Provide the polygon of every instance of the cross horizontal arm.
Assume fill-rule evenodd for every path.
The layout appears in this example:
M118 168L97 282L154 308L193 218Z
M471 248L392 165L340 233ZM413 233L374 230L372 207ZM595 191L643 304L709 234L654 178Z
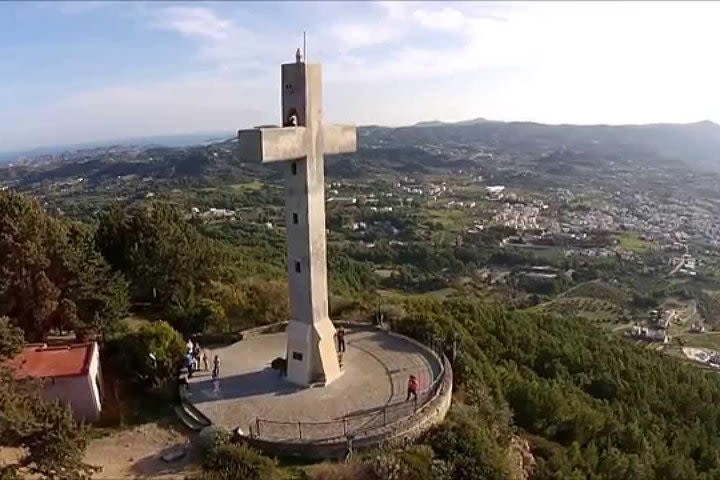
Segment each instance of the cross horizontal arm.
M267 163L297 159L305 157L308 151L305 138L306 132L306 127L285 127L281 128L260 128L238 131L238 140L241 158L249 162L260 163Z
M328 155L357 152L357 129L355 126L337 125L328 125L323 128L323 143L324 153Z

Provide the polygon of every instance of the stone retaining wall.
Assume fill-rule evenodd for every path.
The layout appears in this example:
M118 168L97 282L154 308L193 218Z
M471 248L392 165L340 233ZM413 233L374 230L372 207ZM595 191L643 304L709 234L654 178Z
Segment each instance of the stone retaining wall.
M405 418L373 431L370 435L355 439L352 445L355 451L363 450L381 446L396 447L415 441L433 427L441 423L447 414L451 405L453 378L452 370L447 358L443 357L444 368L442 381L435 396L413 414ZM343 458L347 450L346 441L315 442L287 441L289 442L271 441L243 436L244 441L270 455L281 457L296 456L311 459L336 459Z
M399 337L423 348L436 360L439 367L439 373L442 377L441 382L434 396L414 413L397 421L376 429L354 440L352 448L356 451L384 446L393 447L415 441L430 429L443 421L451 405L453 381L453 373L448 359L444 356L440 357L435 351L418 341L403 335L388 331L391 335ZM336 459L343 458L348 450L345 440L317 441L272 441L259 438L253 438L245 434L240 436L242 440L270 455L282 457L297 456L309 459ZM287 322L279 322L242 331L242 338L248 338L280 330ZM333 322L348 328L378 328L371 324L347 321Z
M393 429L383 440L383 445L392 446L398 446L407 442L413 442L433 427L441 423L444 419L450 409L452 397L453 375L452 369L447 358L443 357L443 378L439 389L435 396L412 416L399 421Z
M283 331L283 327L289 323L286 321L282 321L278 322L244 330L240 332L241 339L245 339L269 333L278 333Z

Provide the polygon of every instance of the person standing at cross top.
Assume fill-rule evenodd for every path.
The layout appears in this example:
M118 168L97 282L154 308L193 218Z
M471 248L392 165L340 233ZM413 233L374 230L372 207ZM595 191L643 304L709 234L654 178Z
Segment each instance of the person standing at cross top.
M343 352L343 354L346 350L345 337L345 331L343 326L340 326L340 327L337 332L338 350L339 352Z

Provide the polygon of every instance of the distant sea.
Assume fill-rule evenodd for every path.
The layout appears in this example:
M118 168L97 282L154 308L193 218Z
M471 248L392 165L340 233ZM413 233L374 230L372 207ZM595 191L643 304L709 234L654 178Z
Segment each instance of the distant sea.
M75 151L85 149L114 146L143 146L182 147L194 145L210 144L223 141L233 137L235 132L213 132L214 133L154 136L129 138L117 140L100 141L66 145L39 147L22 151L4 152L0 151L0 164L9 163L21 157L31 157L41 155L56 154L69 151Z

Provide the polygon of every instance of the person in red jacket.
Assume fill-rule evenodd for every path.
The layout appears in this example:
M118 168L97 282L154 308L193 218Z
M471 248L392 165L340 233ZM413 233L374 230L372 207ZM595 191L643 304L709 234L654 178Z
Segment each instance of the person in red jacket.
M418 383L417 379L414 375L410 375L409 377L408 384L406 401L410 400L411 395L413 397L416 402L417 400L417 395Z

